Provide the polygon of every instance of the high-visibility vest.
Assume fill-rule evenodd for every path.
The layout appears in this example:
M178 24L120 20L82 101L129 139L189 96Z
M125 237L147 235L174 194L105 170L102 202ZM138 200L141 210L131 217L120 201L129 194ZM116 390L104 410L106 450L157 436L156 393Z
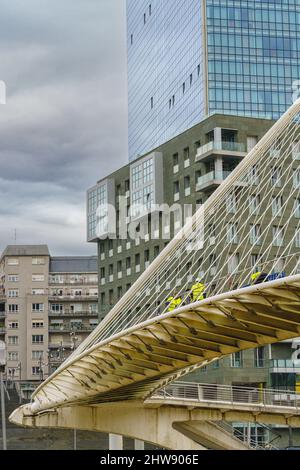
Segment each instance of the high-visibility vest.
M203 300L204 298L205 285L201 283L198 283L193 285L191 290L192 294L193 301L194 300Z
M169 304L168 311L172 311L174 310L180 306L182 302L182 300L179 296L178 298L173 297L169 297L167 300L167 301Z
M262 272L258 272L252 275L251 276L251 280L253 283L261 276Z

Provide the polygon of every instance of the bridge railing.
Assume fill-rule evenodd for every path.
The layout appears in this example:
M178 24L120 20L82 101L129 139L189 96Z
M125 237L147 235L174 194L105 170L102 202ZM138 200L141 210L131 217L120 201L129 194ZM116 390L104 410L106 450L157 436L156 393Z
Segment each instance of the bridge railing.
M275 407L283 407L292 408L300 412L300 395L295 391L287 391L271 389L261 389L249 387L242 387L213 384L208 384L181 382L176 382L156 392L151 398L159 398L179 400L183 400L214 403L220 403L233 405L259 406L264 408Z

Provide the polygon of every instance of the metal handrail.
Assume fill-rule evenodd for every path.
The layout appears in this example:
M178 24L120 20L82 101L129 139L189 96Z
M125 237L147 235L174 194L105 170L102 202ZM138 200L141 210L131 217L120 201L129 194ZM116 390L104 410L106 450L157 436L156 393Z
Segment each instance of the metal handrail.
M286 391L271 389L261 389L249 387L239 387L226 385L180 382L175 382L156 392L151 398L158 398L184 400L191 400L200 402L221 403L223 404L257 406L265 408L279 408L277 407L293 408L295 411L300 412L300 395L295 391Z
M214 422L214 425L235 437L241 441L246 445L248 445L250 449L257 450L277 450L278 448L272 444L272 441L268 442L263 445L259 444L256 440L250 437L245 436L245 434L239 430L228 423L223 421L219 422ZM259 426L261 426L260 423Z

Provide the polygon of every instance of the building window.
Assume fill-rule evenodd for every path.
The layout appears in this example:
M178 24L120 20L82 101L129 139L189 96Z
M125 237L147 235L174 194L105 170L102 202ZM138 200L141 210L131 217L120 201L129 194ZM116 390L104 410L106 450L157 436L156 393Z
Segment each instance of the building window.
M242 368L243 366L243 361L242 352L240 351L231 355L231 367L236 368Z
M159 246L155 246L154 249L154 256L155 258L159 255L160 251L160 247Z
M230 214L235 214L237 211L237 203L236 194L234 193L232 193L228 195L226 201L226 205L227 213Z
M198 78L200 76L201 70L200 64L198 64L197 69Z
M295 246L298 248L300 248L300 231L299 227L296 227L295 230Z
M40 321L33 321L32 324L32 328L35 329L40 328L44 328L44 323L41 319Z
M284 243L284 230L283 226L273 226L273 246L276 247L282 247Z
M186 87L186 83L184 82L182 86L183 95L184 93L185 95Z
M180 189L179 181L177 181L173 183L173 191L174 197L178 195L179 195Z
M190 196L191 192L191 185L190 176L185 176L184 179L184 184L185 196Z
M261 202L260 195L252 195L250 196L249 205L249 209L250 215L259 215L260 211L260 204Z
M19 337L17 336L8 336L8 344L11 345L18 345L19 343Z
M272 170L272 174L271 179L272 186L277 187L281 187L281 182L282 174L280 169L276 167L275 166Z
M239 255L238 253L236 254L232 254L234 255L230 256L228 263L228 273L231 274L235 273L237 271L239 264Z
M11 313L18 313L19 311L19 305L17 304L9 304L8 307L8 312Z
M230 243L237 244L239 240L238 233L238 224L236 223L230 223L228 224L227 237L227 242Z
M146 13L144 13L144 26L146 23Z
M149 16L153 15L152 14L152 4L149 4Z
M19 260L15 258L8 258L7 264L10 266L15 266L19 265Z
M32 351L32 360L41 360L43 357L43 353L44 355L43 351Z
M43 289L32 289L32 295L43 295L45 294L45 290Z
M19 280L19 276L14 274L10 275L8 275L8 282L18 282Z
M32 369L32 375L37 376L37 375L41 375L42 373L41 368L38 366L33 366Z
M11 361L19 361L19 353L17 352L8 352L8 360Z
M32 282L44 282L45 278L44 274L33 274L32 277Z
M134 36L132 33L131 35L131 45L133 45L134 40Z
M154 99L155 98L151 97L151 109L153 109L154 105Z
M145 250L144 254L144 258L145 262L146 263L150 261L150 252L149 250Z
M254 268L254 272L259 272L260 270L260 266L262 261L261 257L257 254L251 254L251 267Z
M32 335L32 343L35 344L43 344L44 340L44 335Z
M273 217L278 217L282 216L283 200L284 199L280 196L274 196L272 202L272 213Z
M193 74L190 74L190 86L192 86L193 82Z
M141 262L140 261L140 255L139 253L135 255L135 266L140 266Z
M42 303L33 303L32 306L32 312L44 312L44 304Z
M259 347L255 349L254 350L254 361L255 367L259 368L263 368L264 366L264 351L265 351L264 347Z
M51 304L51 312L58 313L62 313L63 311L63 305L61 304Z
M300 217L300 199L296 199L294 205L294 215L298 220Z
M190 151L189 147L188 147L184 149L184 165L186 169L190 164Z
M255 225L251 224L250 227L250 244L253 245L261 245L261 225Z
M19 327L19 322L8 322L8 328L11 329L18 329Z
M32 258L32 265L44 265L45 263L45 259L43 258Z
M299 189L300 187L300 170L298 169L294 169L293 180L293 185L295 189Z
M123 291L122 286L119 286L117 290L118 292L118 299L119 301L122 297Z
M8 297L11 298L15 298L19 297L19 290L17 289L9 289L8 292Z
M114 302L114 292L115 291L111 290L109 292L109 302L110 306L112 306Z

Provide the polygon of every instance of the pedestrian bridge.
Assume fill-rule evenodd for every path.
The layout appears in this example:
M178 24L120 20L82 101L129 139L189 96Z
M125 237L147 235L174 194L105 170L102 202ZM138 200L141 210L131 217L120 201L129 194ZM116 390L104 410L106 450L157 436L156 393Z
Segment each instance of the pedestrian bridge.
M263 448L258 446L257 442L249 440L244 441L244 436L240 435L224 422L238 422L277 425L300 427L300 397L293 392L239 387L224 386L216 384L204 384L184 382L175 382L162 389L145 401L127 401L87 406L75 406L59 408L36 414L31 413L30 406L25 406L15 411L11 417L12 421L19 425L33 427L83 429L104 432L114 432L136 439L140 439L165 448L193 450L209 448L219 450L245 450Z
M167 415L167 423L201 421L204 411L201 401L196 407L174 405L174 401L165 401L162 407L156 407L153 396L161 389L187 374L233 353L290 339L300 337L300 100L298 100L273 127L204 204L114 307L102 322L57 371L34 392L31 404L16 411L10 419L20 424L41 423L69 426L71 422L76 426L96 425L96 417L106 423L108 432L123 434L114 422L113 416L122 415L124 435L131 435L134 424L143 433L137 423L147 423L150 396L154 423ZM191 302L191 283L200 278L205 290L202 300ZM230 413L231 404L222 404L218 411L210 406L207 420L211 421L215 413ZM168 311L168 297L181 300L175 311ZM295 415L290 415L278 405L282 419L293 419ZM260 282L250 282L258 271ZM162 443L164 431L159 430ZM178 442L168 443L176 448ZM103 415L106 406L107 415Z

